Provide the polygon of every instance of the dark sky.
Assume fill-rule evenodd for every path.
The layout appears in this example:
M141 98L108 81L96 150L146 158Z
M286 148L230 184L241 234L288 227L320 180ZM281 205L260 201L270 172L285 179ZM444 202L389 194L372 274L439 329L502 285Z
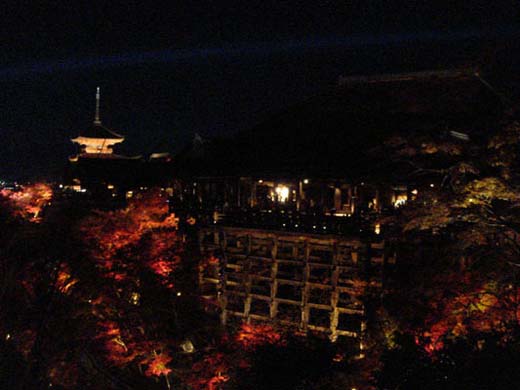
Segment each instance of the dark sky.
M351 2L345 1L172 1L165 3L146 1L39 1L7 1L3 6L0 40L2 59L0 66L0 178L57 177L68 155L75 153L70 139L93 118L95 86L102 87L102 119L105 125L127 136L121 152L131 155L179 149L197 133L207 136L227 135L251 127L271 114L333 85L339 75L452 67L498 61L498 65L518 74L518 22L520 6L517 1L412 1L408 0Z

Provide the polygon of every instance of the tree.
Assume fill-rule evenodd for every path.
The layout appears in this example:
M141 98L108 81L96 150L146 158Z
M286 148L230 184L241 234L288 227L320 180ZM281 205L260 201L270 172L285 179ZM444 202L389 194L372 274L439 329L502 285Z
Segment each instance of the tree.
M396 269L387 300L392 302L388 307L400 324L401 330L411 332L429 353L443 349L447 338L469 337L475 333L500 331L504 336L515 333L518 326L520 247L520 183L518 173L519 159L517 145L520 134L520 125L516 122L507 122L495 134L468 142L453 140L438 134L407 138L395 137L386 143L386 152L390 159L408 168L403 171L417 184L410 202L393 216L383 220L394 239L400 242L400 260L402 268ZM403 307L410 307L408 313Z

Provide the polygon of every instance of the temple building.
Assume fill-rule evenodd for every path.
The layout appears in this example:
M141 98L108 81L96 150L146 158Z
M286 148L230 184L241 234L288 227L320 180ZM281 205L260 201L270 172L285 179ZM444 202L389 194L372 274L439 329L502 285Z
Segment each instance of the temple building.
M81 131L78 137L72 139L71 141L79 145L80 147L79 157L117 157L113 153L113 146L124 141L124 136L121 135L103 126L100 117L100 88L97 86L96 97L96 105L95 118L92 125L85 130ZM76 156L70 159L74 159L78 157Z
M338 84L320 94L292 106L261 123L226 140L197 140L175 157L177 194L189 209L196 209L199 214L207 213L209 222L232 224L236 226L265 227L287 230L318 232L325 234L345 232L348 219L359 227L358 216L391 212L415 197L417 193L437 186L436 178L425 175L412 177L410 164L388 158L383 143L391 136L406 137L419 140L431 135L451 143L465 143L472 139L481 139L498 126L504 111L504 105L497 93L474 68L451 70L365 76L339 77ZM449 167L451 162L448 154L441 163Z
M164 153L153 153L148 160L139 155L130 157L115 152L113 148L120 145L125 139L124 135L119 134L103 125L100 118L100 88L98 87L96 93L95 117L91 125L80 131L79 135L70 140L79 147L78 153L70 157L65 179L66 187L78 192L87 192L98 198L123 198L134 190L138 188L156 185L165 185L165 181L169 180L168 169L170 161L169 156Z
M429 140L463 149L464 143L483 142L499 127L506 107L493 87L474 69L451 70L340 78L337 86L286 109L248 131L239 133L229 140L196 141L176 157L177 182L173 192L176 198L171 204L178 216L192 216L197 220L199 249L209 260L199 268L199 288L209 311L216 309L222 324L241 322L269 322L292 329L300 334L310 332L349 344L361 359L369 347L366 335L377 315L376 303L367 305L366 294L354 286L365 285L374 297L384 295L386 277L399 261L399 254L384 218L421 194L435 197L443 178L430 169L416 176L417 167L409 162L407 153L402 159L392 156L392 145L419 145L428 155L434 152ZM456 161L455 153L441 152L433 159L424 159L425 168L447 169Z

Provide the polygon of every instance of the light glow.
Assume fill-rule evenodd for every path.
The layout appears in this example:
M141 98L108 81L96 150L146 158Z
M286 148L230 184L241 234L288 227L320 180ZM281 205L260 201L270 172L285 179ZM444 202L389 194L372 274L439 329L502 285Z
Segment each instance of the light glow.
M407 202L408 198L406 194L401 194L403 195L397 195L394 202L394 207L398 208L399 207L403 206Z
M374 229L374 233L378 235L379 235L381 231L380 228L381 228L380 223L376 223Z
M282 203L284 203L288 200L289 196L289 188L286 186L282 185L278 185L275 190L277 196L277 200Z

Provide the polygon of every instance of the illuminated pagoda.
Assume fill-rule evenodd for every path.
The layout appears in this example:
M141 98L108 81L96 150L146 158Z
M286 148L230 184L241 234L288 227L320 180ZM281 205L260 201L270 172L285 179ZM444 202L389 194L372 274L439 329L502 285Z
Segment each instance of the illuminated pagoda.
M141 156L129 157L114 153L114 146L123 142L125 137L103 126L100 117L100 88L98 87L96 93L95 117L92 125L81 131L79 135L70 140L79 146L79 153L69 158L70 163L66 173L66 184L75 191L94 193L101 196L118 197L123 197L126 192L140 185L145 172Z
M96 97L96 105L95 118L92 125L85 130L80 132L79 136L70 140L81 147L79 156L84 157L96 157L107 158L119 157L113 153L113 146L124 141L124 136L121 135L103 126L100 119L100 88L97 86ZM77 160L77 156L72 158Z

